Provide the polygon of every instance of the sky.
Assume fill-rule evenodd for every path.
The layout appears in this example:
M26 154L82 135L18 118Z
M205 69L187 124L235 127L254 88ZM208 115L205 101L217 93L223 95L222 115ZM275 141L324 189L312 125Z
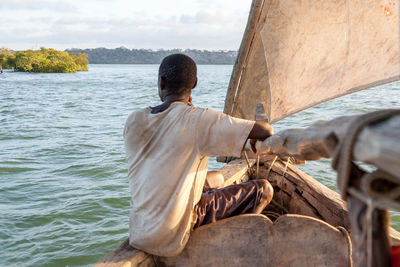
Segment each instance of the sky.
M122 0L0 0L0 47L6 47L14 50L35 49L42 47L61 49L74 48L92 48L101 47L114 48L123 46L127 48L164 49L178 48L183 49L238 50L247 21L251 0Z

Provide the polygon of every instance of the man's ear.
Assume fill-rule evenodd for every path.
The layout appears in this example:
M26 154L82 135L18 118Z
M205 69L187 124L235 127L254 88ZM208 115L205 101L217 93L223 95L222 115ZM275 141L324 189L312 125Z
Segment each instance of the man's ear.
M192 88L193 90L197 85L197 81L198 81L196 76L196 79Z
M160 83L159 81L160 85L159 85L161 90L164 90L166 86L165 79L162 75L160 78Z

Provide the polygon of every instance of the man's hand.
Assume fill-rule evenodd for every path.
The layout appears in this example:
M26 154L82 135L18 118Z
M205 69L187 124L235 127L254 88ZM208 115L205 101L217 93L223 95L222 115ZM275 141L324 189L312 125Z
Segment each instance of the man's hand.
M256 153L256 149L255 145L258 140L263 141L267 138L273 135L273 127L269 124L265 122L256 121L249 135L249 136L251 147L254 153Z

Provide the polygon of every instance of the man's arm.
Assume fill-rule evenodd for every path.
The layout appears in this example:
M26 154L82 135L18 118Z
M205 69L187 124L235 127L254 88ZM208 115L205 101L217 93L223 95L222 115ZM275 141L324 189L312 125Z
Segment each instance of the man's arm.
M256 153L256 149L255 145L258 140L263 141L267 138L273 135L273 127L269 124L265 122L257 121L256 121L252 129L249 134L249 136L251 147L254 153Z
M196 125L196 144L199 152L203 155L211 157L212 156L229 156L240 157L244 145L249 138L257 140L263 140L272 134L272 127L266 123L262 123L233 117L211 109L203 109L199 108L194 111L198 112L199 118L198 122Z

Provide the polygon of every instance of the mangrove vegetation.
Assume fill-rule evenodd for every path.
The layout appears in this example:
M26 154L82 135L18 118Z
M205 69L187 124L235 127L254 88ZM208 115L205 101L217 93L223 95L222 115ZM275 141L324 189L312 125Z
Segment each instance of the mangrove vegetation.
M71 73L79 71L88 71L88 62L87 55L82 53L70 53L53 49L42 48L39 50L33 50L19 51L15 52L8 49L2 48L0 51L0 65L5 69L13 69L18 71L29 72L52 73Z
M12 69L15 67L15 63L16 57L14 52L8 49L4 48L0 48L0 67L1 65L3 69Z

